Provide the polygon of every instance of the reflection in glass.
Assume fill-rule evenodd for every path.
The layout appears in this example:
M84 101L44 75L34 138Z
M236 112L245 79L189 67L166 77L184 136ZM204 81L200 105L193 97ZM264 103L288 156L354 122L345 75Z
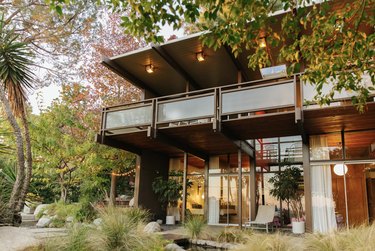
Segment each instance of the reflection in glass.
M331 133L333 134L318 135L310 136L310 160L335 160L342 159L343 155L342 154L342 150L341 133Z
M361 131L359 132L345 132L344 137L345 137L346 159L350 160L367 159L375 159L375 131Z

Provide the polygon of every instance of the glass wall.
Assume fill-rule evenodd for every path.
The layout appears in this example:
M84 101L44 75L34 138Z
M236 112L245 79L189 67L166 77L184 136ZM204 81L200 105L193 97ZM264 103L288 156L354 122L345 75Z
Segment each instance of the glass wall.
M279 200L271 194L271 190L274 188L270 179L274 178L276 175L284 171L288 168L296 167L300 169L303 177L302 158L302 140L300 136L290 136L292 137L269 138L256 140L256 183L257 181L256 190L256 209L260 205L274 205L276 210L274 221L274 225L278 227L284 227L289 225L293 216L290 207L286 202ZM298 182L301 184L301 190L303 190L303 179ZM302 204L304 207L304 196L302 199Z
M238 161L238 153L226 155L214 156L210 158L208 189L208 211L208 224L239 224L241 217L243 222L249 221L250 217L250 178L249 174L250 168L250 163L249 158L246 154L242 153L242 177L239 176Z
M314 231L327 232L337 228L356 226L371 222L375 209L372 192L374 187L372 171L374 170L375 160L375 131L355 131L310 136L310 150L312 206L313 226Z
M188 186L187 189L187 200L186 209L187 215L191 214L192 215L199 215L204 216L204 206L205 182L204 175L205 165L205 161L193 156L189 156L188 160L187 177Z

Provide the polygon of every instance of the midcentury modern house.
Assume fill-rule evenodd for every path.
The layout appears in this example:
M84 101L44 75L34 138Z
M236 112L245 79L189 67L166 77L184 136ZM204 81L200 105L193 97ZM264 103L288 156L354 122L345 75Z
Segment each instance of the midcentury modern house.
M174 40L161 45L155 45L103 60L103 64L141 89L143 93L143 101L103 108L101 130L97 137L99 143L123 149L137 154L135 205L150 209L159 219L166 215L152 189L152 183L156 177L175 178L172 174L182 173L178 178L184 184L183 199L180 203L181 221L188 214L203 215L209 224L242 226L246 222L255 218L259 205L274 205L276 210L274 223L278 226L286 226L291 222L287 204L269 194L272 187L271 178L291 166L300 168L303 173L300 188L304 192L303 205L307 230L324 232L341 227L357 225L375 221L375 92L369 100L366 112L360 115L349 100L353 93L338 93L335 101L328 107L322 107L312 104L306 105L306 100L311 100L314 95L314 87L301 81L301 73L287 79L284 65L253 71L247 68L247 56L250 52L246 50L235 59L230 48L224 46L216 51L203 47L199 38L203 34L194 34L183 38ZM366 78L367 84L372 84L370 79ZM192 185L186 186L187 180Z

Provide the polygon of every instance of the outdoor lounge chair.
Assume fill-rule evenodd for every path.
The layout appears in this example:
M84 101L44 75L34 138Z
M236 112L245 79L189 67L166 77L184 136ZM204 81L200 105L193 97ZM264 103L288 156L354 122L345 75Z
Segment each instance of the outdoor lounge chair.
M256 217L254 221L250 221L245 223L245 227L255 229L265 229L268 234L270 226L273 230L273 221L275 213L275 206L273 205L260 205L258 208L258 212Z

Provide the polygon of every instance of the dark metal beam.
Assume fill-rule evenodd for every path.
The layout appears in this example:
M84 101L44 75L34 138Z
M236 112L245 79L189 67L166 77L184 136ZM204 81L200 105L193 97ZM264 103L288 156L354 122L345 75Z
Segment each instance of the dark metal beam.
M303 124L302 120L298 120L297 123L297 127L300 134L302 138L302 142L305 144L309 143L308 142L308 137L304 128L304 124Z
M134 146L111 138L107 136L102 137L102 135L98 134L96 134L95 137L95 141L98 143L113 147L124 150L130 152L140 155L141 155L142 151L142 150Z
M191 154L204 160L208 158L208 154L205 153L199 150L195 149L187 144L183 142L181 142L176 139L166 135L158 131L156 135L155 141L156 140L157 140L165 144L170 145L183 151L184 152Z
M220 133L226 137L230 140L239 148L246 153L251 157L255 158L255 151L254 149L247 141L243 140L239 140L238 137L234 136L236 135L228 129L223 126L222 127Z
M170 55L167 51L160 46L156 45L152 45L152 49L162 57L168 64L186 80L193 88L198 89L202 89L202 87L187 73L185 69L178 64Z
M118 64L108 58L103 58L102 63L102 64L117 74L122 77L136 86L141 89L144 89L148 91L155 96L161 96L157 91L147 85L142 81L136 77L135 76L119 66Z
M234 56L229 46L228 45L224 45L225 49L227 53L230 57L232 61L237 69L237 70L241 72L243 78L243 82L247 82L250 79L246 72L246 68L244 68L240 61Z

